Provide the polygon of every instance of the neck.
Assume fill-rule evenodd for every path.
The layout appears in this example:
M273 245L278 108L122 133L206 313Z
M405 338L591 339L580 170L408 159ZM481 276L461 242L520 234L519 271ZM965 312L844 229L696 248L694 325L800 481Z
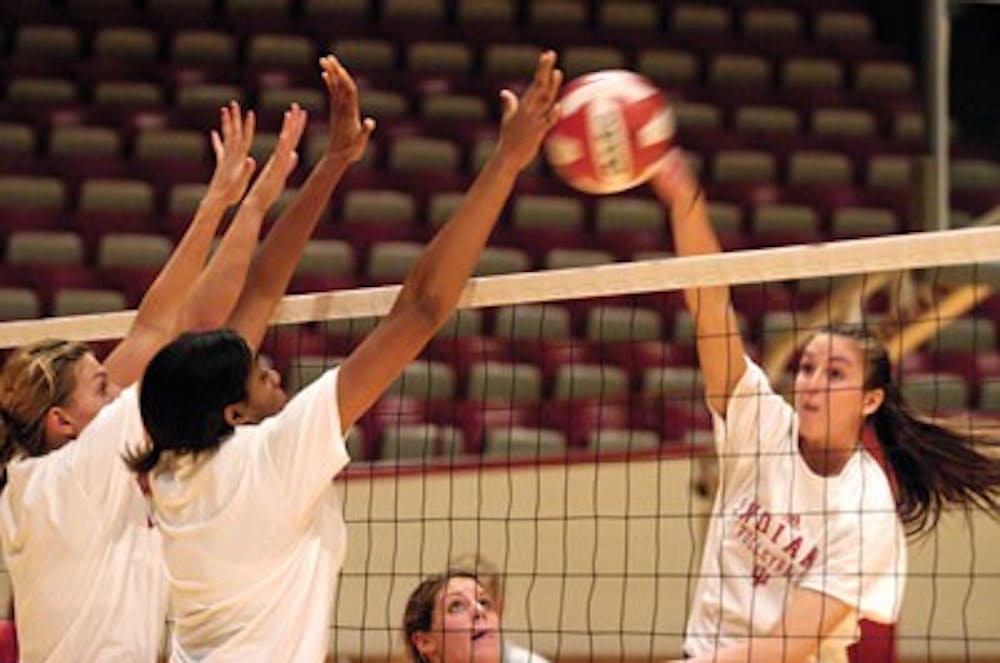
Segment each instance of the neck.
M857 444L847 445L839 445L810 442L800 437L799 442L799 452L803 459L812 471L821 476L834 476L841 472L855 452Z

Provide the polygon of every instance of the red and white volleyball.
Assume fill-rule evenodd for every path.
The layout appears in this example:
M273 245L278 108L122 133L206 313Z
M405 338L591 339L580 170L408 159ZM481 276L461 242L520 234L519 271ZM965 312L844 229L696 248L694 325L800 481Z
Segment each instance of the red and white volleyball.
M587 74L572 81L564 87L560 100L561 117L546 139L545 154L557 174L571 186L588 193L605 194L619 192L636 186L648 180L658 169L673 143L675 124L672 110L660 90L646 78L632 72L621 70L607 70Z

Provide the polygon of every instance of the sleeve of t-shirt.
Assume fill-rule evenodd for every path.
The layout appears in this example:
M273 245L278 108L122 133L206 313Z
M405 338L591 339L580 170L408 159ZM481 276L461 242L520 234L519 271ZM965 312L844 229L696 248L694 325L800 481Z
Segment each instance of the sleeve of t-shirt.
M709 405L712 418L716 450L721 459L734 455L752 454L771 451L779 452L787 449L787 438L791 433L795 416L793 408L779 395L774 392L767 377L759 366L746 357L746 370L728 398L725 419Z
M57 452L60 456L57 469L65 475L63 480L78 482L82 493L93 502L97 511L111 523L114 515L122 512L139 491L136 476L125 463L123 456L128 452L142 448L145 439L138 402L137 384L126 389L111 403L104 407L83 430L78 437Z
M828 520L826 553L819 556L817 564L808 570L800 582L800 586L828 595L849 605L863 618L884 623L894 623L898 616L906 573L906 547L905 540L889 490L879 487L874 498L863 497L857 513L841 513ZM861 492L875 489L860 487Z
M350 461L341 430L337 394L339 370L335 368L327 372L293 397L280 413L260 424L264 435L264 448L278 478L279 486L294 512L303 513L311 509L332 480Z

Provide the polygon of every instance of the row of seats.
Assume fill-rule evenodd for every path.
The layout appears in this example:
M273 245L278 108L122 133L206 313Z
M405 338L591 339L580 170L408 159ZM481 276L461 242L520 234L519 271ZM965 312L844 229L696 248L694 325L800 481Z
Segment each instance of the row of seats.
M264 33L247 36L242 60L237 36L228 31L179 30L171 34L166 56L161 55L158 34L144 28L106 28L94 38L93 69L155 78L160 74L147 68L160 63L175 68L204 67L226 76L241 76L231 68L245 66L250 72L275 68L314 76L317 56L332 51L356 74L396 70L414 73L453 74L483 74L487 76L520 76L530 72L539 47L527 44L492 43L477 48L461 41L413 41L400 48L396 40L368 37L340 37L322 45L304 35ZM858 61L846 65L836 58L793 54L776 57L740 52L713 52L702 57L697 51L658 47L636 49L614 46L595 46L589 41L585 44L562 44L560 65L570 78L596 69L633 68L664 83L694 83L703 78L707 84L724 87L747 84L773 85L788 88L843 87L850 80L852 89L867 93L905 93L914 90L914 72L906 62L895 60ZM27 71L56 73L67 66L79 67L83 57L75 27L28 24L20 27L6 68L9 73Z
M618 35L666 31L673 37L737 37L757 42L808 40L820 46L855 48L875 43L875 30L870 17L860 11L828 4L824 7L807 8L798 3L781 7L734 7L728 4L659 3L648 0L607 0L592 3L588 0L547 0L541 3L513 0L385 0L377 2L353 0L241 0L193 0L69 0L64 4L80 26L94 27L96 22L85 12L97 3L106 11L104 24L126 21L181 25L202 25L191 18L213 14L232 27L269 25L284 28L306 28L320 34L331 29L325 19L337 18L336 27L363 27L400 31L400 24L414 26L430 23L443 30L490 27L501 35L508 28L594 30L597 34ZM27 56L41 52L45 48L81 55L80 40L70 37L15 33L11 41L13 53ZM48 18L59 14L44 7L23 18Z
M663 440L677 441L710 428L710 419L703 402L698 368L654 367L644 370L639 388L632 389L625 369L611 364L563 363L547 385L538 366L529 363L481 362L470 365L460 389L453 368L441 362L416 361L358 426L369 443L384 442L403 426L445 426L455 438L444 450L435 444L411 446L411 453L422 456L433 449L450 455L457 448L470 453L502 453L510 451L508 444L491 442L489 437L510 435L513 428L529 427L537 439L520 447L519 452L531 455L562 452L565 448L594 447L594 434L601 428L645 431L640 436L655 448ZM968 409L971 391L961 376L949 373L919 373L906 376L901 385L905 398L922 411L937 414L957 413ZM288 386L293 389L331 365L328 358L303 356L292 362L287 375ZM983 381L975 404L983 415L1000 415L1000 377ZM378 447L367 446L362 458L380 458ZM443 432L424 429L425 435ZM538 434L537 429L548 429L551 433ZM390 457L406 452L398 448Z

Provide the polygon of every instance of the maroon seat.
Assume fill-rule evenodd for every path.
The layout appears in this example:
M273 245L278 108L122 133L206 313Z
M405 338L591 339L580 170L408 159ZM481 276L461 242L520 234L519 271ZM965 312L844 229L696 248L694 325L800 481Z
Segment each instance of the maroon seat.
M385 395L374 404L359 420L357 424L363 433L364 445L364 459L374 459L378 457L380 439L385 429L407 424L421 424L428 420L429 403L420 399L397 395Z
M0 663L17 663L19 656L18 644L15 626L13 620L4 620L0 622Z
M510 348L510 353L513 360L537 365L541 369L543 381L547 381L554 377L559 367L565 364L576 362L587 362L591 356L591 348L586 342L576 339L553 340L549 341L537 339L516 339L511 341Z
M541 403L517 404L506 401L489 401L468 400L464 401L443 401L429 403L429 418L435 423L455 426L462 431L466 446L464 450L468 453L478 454L483 450L485 430L495 428L509 428L513 426L534 426L538 424L540 412L543 408Z
M602 343L595 347L592 354L597 363L609 363L623 368L628 372L633 388L640 388L643 372L649 368L685 365L689 364L690 349L684 350L665 341L652 340L639 342L614 342Z
M449 363L455 371L457 384L465 384L471 365L486 361L498 361L507 362L512 359L511 349L507 341L498 337L486 336L449 336L434 339L426 348L423 356L427 359Z
M860 641L848 648L848 656L851 663L896 663L898 659L896 643L896 628L894 624L883 624L863 619L859 621L860 631Z
M622 429L629 427L631 417L628 404L602 402L597 399L581 399L579 400L563 400L546 402L541 410L540 425L544 427L559 430L564 433L568 447L586 447L593 432L601 428Z

